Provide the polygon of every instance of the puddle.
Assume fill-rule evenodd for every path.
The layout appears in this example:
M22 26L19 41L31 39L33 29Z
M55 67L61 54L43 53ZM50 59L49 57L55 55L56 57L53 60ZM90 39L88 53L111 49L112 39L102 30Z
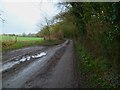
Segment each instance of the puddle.
M32 58L39 58L46 55L45 51L44 53L43 51L42 53L32 56Z
M0 70L0 72L8 69L12 67L16 64L19 64L21 62L17 61L13 61L8 63L7 63L3 65L2 66L2 70Z
M27 60L27 59L28 58L24 57L18 61L23 62Z
M13 62L13 60L2 65L2 70L0 70L0 72L8 69L12 68L14 65L19 64L22 62L28 61L32 59L32 58L35 59L45 56L47 54L45 52L41 52L41 53L35 55L29 56L31 55L27 55L22 57L16 58Z
M27 60L29 61L31 58L30 56L27 56L26 59Z

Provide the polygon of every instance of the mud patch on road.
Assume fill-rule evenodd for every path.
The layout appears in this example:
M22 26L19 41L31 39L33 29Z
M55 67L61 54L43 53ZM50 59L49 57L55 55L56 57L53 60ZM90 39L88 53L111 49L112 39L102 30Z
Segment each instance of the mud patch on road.
M47 48L49 47L41 46L37 46L33 47L29 47L16 50L15 50L8 52L2 52L2 62L5 63L9 61L14 60L16 58L18 58L27 54L32 54L36 52L38 52L46 48Z
M57 64L61 57L64 53L66 49L66 47L67 45L63 47L57 51L56 52L54 56L50 58L50 61L49 59L47 63L42 69L41 67L40 72L38 72L34 75L30 77L32 78L29 78L23 87L26 88L33 88L38 87L36 88L41 88L46 84L45 80L46 82L46 79L50 77L52 73L52 72L54 69L54 68Z
M23 68L27 66L31 63L34 62L37 58L41 58L43 56L40 57L35 58L37 57L32 58L32 56L37 56L39 54L39 56L42 55L40 53L42 53L43 54L44 51L48 49L49 48L45 48L39 51L36 51L35 53L35 51L30 53L16 58L6 63L6 64L10 62L12 63L13 62L19 62L15 64L11 67L10 65L10 68L7 69L2 71L2 78L6 77L7 76L8 77L13 75L23 69L25 69ZM26 56L26 60L23 61L22 59L25 59ZM30 56L30 59L27 57ZM46 54L44 54L44 55L45 55ZM29 59L29 60L28 61L28 59Z

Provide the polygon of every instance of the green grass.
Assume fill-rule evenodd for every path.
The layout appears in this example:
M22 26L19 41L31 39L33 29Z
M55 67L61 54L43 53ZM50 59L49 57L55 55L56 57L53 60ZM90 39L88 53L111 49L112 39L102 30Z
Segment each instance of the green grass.
M47 40L47 41L42 38L36 37L17 37L17 42L15 42L15 36L0 36L1 40L0 40L2 43L2 50L3 52L10 51L15 49L19 49L25 47L36 46L43 45L47 46L51 45L55 45L64 42L60 40L54 41Z
M43 38L35 37L17 37L17 40L20 41L34 41L43 40ZM8 40L7 41L11 40L15 40L15 36L1 36L0 37L2 37L2 40L4 41Z
M118 80L119 75L118 73L113 71L106 59L102 57L93 57L80 43L76 42L75 45L75 51L77 59L77 70L80 77L82 76L84 76L82 77L87 76L86 81L89 83L90 87L97 88L115 88L119 87L120 83L119 85L120 82Z
M0 40L2 43L2 49L3 53L5 51L11 51L12 50L21 48L26 47L40 45L44 43L44 42L43 38L35 37L17 37L17 42L15 42L15 36L0 36L1 40Z

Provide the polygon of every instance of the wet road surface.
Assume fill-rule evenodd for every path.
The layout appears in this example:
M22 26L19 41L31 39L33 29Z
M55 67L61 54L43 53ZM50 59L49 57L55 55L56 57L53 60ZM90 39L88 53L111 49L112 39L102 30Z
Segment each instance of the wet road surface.
M70 41L69 45L67 40L65 43L52 47L43 51L45 52L43 57L31 59L34 60L33 62L27 65L23 66L20 70L18 69L16 73L12 73L11 75L10 71L8 74L10 74L5 76L4 75L3 73L3 88L31 88L35 87L44 88L65 88L63 87L67 88L74 87L75 81L74 76L75 78L73 63L74 58L73 57L73 43L74 42Z
M8 52L2 52L2 60L3 62L1 63L7 63L5 62L10 61L15 58L25 55L27 52L27 54L33 52L39 51L47 47L43 46L36 46L34 47L28 47L20 49L15 50Z
M64 54L61 58L60 60L54 69L52 74L51 77L46 80L46 85L42 86L45 88L71 88L75 87L74 83L75 85L75 80L74 76L75 78L74 67L73 62L74 58L73 53L73 44L71 41L70 43L66 49L65 53Z

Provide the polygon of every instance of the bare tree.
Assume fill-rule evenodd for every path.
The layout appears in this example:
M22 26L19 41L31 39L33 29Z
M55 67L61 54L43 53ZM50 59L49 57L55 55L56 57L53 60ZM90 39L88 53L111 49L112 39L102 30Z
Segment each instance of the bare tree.
M51 36L50 29L51 21L46 17L44 17L44 21L45 21L48 32L49 41L50 39L51 41Z
M50 27L54 22L54 19L51 19L45 12L43 16L42 14L43 18L42 22L41 20L40 22L37 26L41 28L46 27L48 34L48 40L51 40L51 36Z

